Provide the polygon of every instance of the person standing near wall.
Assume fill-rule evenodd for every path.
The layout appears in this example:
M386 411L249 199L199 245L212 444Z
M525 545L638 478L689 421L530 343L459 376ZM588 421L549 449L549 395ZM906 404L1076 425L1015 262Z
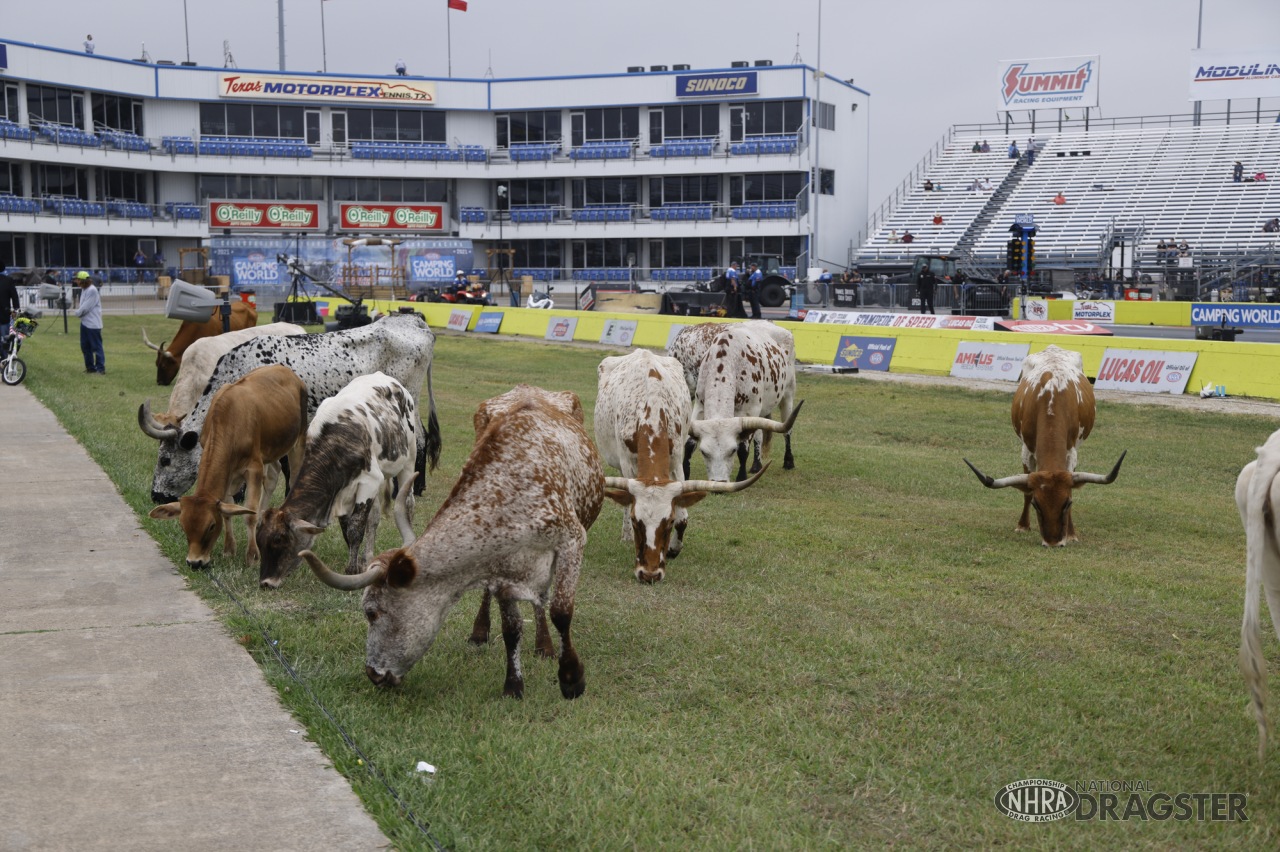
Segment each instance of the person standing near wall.
M928 264L921 268L917 278L917 289L920 305L920 313L924 315L927 304L929 314L935 314L934 297L937 277Z
M76 310L76 315L81 320L80 342L85 364L85 372L91 374L105 374L105 359L102 335L102 316L100 295L97 286L88 272L82 270L76 274L76 282L82 289L79 305Z

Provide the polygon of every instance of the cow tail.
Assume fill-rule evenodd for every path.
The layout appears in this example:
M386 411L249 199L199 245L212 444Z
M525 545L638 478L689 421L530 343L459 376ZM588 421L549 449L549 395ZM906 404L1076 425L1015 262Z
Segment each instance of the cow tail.
M1241 633L1240 668L1251 698L1253 711L1259 734L1259 759L1263 759L1269 734L1269 726L1266 714L1266 665L1261 646L1259 631L1260 608L1268 548L1273 548L1270 539L1274 529L1269 498L1272 482L1280 471L1280 454L1261 452L1247 490L1246 505L1243 512L1246 531L1247 556L1246 561L1246 594Z
M413 486L415 495L420 496L424 491L428 472L438 466L442 445L440 429L432 387L431 368L429 363L426 376L428 404L428 415L425 427L425 441L419 446L414 468L418 473Z

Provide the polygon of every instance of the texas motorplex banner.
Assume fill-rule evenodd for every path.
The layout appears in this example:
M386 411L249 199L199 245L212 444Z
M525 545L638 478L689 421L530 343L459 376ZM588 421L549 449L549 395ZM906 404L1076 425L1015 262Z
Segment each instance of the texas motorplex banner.
M315 235L288 237L262 233L254 235L232 236L212 235L208 241L212 274L231 276L234 288L289 284L289 271L276 259L281 255L301 258L305 269L320 280L342 285L343 272L349 264L358 271L367 267L398 268L402 270L409 285L419 289L452 281L457 270L471 271L474 266L474 249L471 240L440 238L434 239L407 235L400 237L398 246L366 245L348 246L342 237ZM323 291L304 280L300 285L307 293Z
M1114 324L1115 302L1107 301L1085 300L1077 300L1072 302L1072 319L1077 320L1083 320L1103 324Z
M897 340L896 338L888 337L842 336L837 346L833 362L834 367L856 368L862 370L888 371Z
M867 312L852 312L817 310L807 310L803 322L810 323L821 323L893 328L916 328L995 330L995 318L952 315L910 314Z
M378 104L403 103L418 106L436 105L436 88L433 82L400 79L396 81L360 78L347 78L275 75L236 72L220 74L218 78L218 96L225 98L261 99L274 101L296 100Z
M1280 306L1265 305L1209 303L1192 303L1191 322L1193 326L1220 325L1224 323L1229 326L1276 329L1280 327Z
M1099 77L1099 56L1090 56L1001 60L998 65L999 94L997 110L1087 107L1098 107Z
M1030 344L1016 344L986 343L975 341L959 341L950 373L951 377L1011 381L1017 381L1020 375L1021 364L1029 352Z
M1189 100L1196 101L1241 98L1263 98L1280 96L1280 46L1267 49L1192 50L1190 55Z
M548 326L543 339L559 341L573 341L578 317L549 317Z
M210 229L271 230L316 230L320 228L318 202L299 202L222 200L209 202L209 215Z
M442 204L340 203L339 226L342 230L441 232L445 230L446 218Z
M1098 389L1110 389L1154 393L1183 394L1197 359L1197 353L1142 350L1127 350L1107 348L1104 353L1094 386Z

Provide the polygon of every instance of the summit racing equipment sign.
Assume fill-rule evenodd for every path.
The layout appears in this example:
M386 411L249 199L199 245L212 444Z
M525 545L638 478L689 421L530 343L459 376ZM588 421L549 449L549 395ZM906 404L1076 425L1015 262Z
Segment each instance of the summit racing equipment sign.
M388 230L407 230L425 232L439 232L444 230L445 219L442 206L433 204L377 204L341 203L340 208L340 220L342 229L383 231Z
M1098 78L1099 56L1086 56L1023 60L1003 60L998 64L1000 92L997 109L1001 110L1076 107L1096 107L1098 103Z
M690 75L676 75L676 97L713 97L727 95L753 95L758 93L758 80L756 71L743 71L739 72Z
M436 105L436 84L427 81L397 82L370 79L294 76L235 73L218 75L218 97L251 99L329 101L395 103L406 103L418 106Z
M1154 393L1183 394L1198 357L1197 353L1143 350L1129 350L1106 348L1095 381L1095 388Z
M315 230L319 228L319 203L230 201L212 201L210 205L210 228L270 230Z
M1260 98L1280 96L1280 49L1271 48L1256 50L1192 50L1190 58L1189 101L1240 98Z

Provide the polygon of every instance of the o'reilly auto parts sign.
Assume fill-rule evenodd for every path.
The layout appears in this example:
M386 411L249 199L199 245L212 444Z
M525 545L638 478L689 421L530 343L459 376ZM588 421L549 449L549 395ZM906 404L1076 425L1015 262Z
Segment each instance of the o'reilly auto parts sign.
M437 232L444 232L446 218L443 206L439 204L378 204L344 203L340 205L340 226L343 230Z
M319 230L319 204L315 202L278 202L232 201L210 201L209 217L210 229L289 230Z

